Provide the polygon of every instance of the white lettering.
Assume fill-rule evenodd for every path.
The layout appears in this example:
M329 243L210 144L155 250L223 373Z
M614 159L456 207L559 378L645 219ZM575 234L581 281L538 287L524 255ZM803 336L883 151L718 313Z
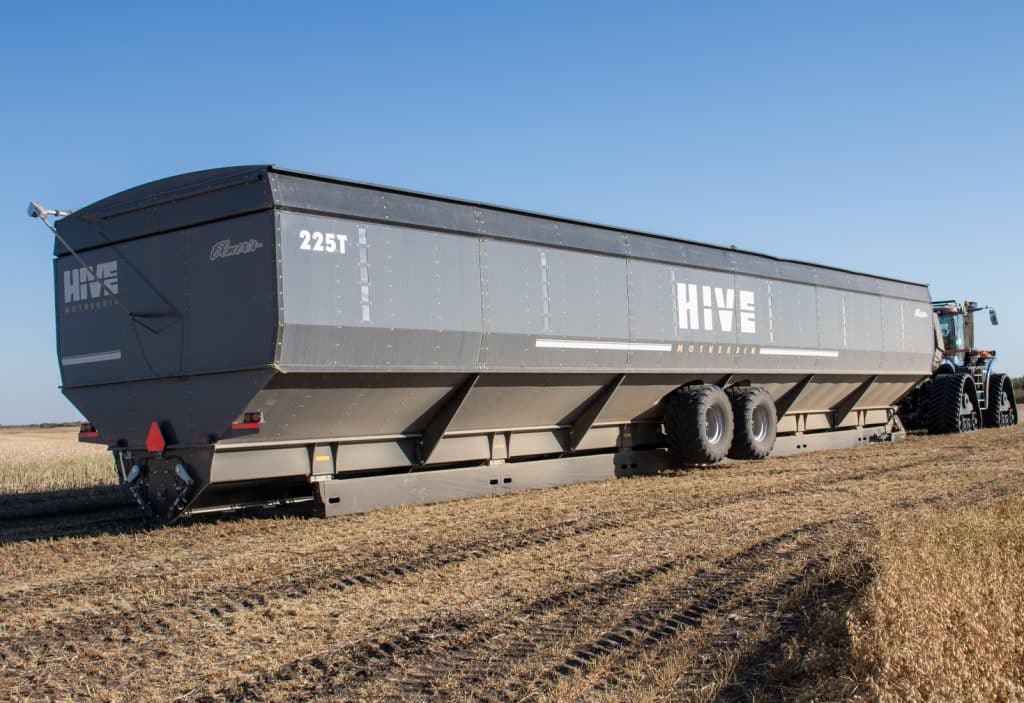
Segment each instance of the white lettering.
M119 294L117 267L117 262L113 261L100 263L96 265L95 270L98 277L104 281L106 288L109 292L107 294Z
M703 329L708 330L713 330L713 323L712 296L711 287L706 285L702 287L703 307Z
M346 250L347 235L332 233L325 233L318 231L311 231L303 229L298 232L301 241L299 247L301 250L330 253L336 252L340 254L345 254Z
M683 330L694 330L732 332L735 328L738 314L738 331L742 334L756 334L756 299L753 291L701 285L698 298L698 284L677 282L676 289L679 328Z
M740 332L746 334L753 334L756 332L755 311L755 300L753 291L740 290L739 295L739 304Z
M733 313L735 298L735 290L730 288L726 289L715 287L715 301L719 311L719 319L720 327L723 332L731 332L732 330L734 317Z
M698 312L697 285L693 284L677 283L677 292L679 325L680 329L699 329Z
M64 272L64 293L65 303L76 302L81 300L79 285L79 269L72 269Z
M118 267L118 261L100 262L92 267L80 267L63 271L64 297L64 303L81 302L118 294L119 290Z

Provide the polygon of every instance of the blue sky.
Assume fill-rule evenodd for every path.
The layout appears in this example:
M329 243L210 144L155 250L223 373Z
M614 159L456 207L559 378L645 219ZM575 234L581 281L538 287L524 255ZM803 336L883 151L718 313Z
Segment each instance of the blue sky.
M1024 269L1024 3L1001 3L511 3L497 9L488 3L41 3L5 7L0 36L0 224L3 234L0 310L5 320L0 356L0 424L77 418L77 413L60 395L53 326L51 242L44 228L24 215L29 199L69 210L136 184L182 172L221 165L267 163L649 230L929 283L935 298L971 297L998 307L1000 327L980 326L979 342L998 349L1003 370L1024 375L1024 313L1016 303Z

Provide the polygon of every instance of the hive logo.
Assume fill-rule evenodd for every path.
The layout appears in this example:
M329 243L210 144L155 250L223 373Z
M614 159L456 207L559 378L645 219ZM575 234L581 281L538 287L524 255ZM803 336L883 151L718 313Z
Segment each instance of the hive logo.
M678 320L679 328L683 330L695 330L731 332L738 327L738 331L743 334L756 334L755 296L753 291L684 283L677 283Z
M91 270L87 266L68 270L63 273L64 304L84 302L118 294L118 270L117 261L97 263Z

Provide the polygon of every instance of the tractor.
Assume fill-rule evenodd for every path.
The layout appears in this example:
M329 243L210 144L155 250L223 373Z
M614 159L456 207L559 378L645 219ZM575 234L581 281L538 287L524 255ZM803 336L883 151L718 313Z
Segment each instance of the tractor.
M898 413L907 429L925 429L932 434L967 432L985 427L1004 427L1018 424L1018 410L1010 379L1006 374L993 372L996 351L976 349L974 342L974 313L987 309L991 324L998 325L998 319L995 310L972 301L943 300L932 303L936 333L936 361L933 375L918 385L901 402Z

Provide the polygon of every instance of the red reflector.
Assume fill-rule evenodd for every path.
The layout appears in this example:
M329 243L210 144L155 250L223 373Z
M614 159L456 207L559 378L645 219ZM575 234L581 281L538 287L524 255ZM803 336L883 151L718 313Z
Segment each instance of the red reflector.
M93 431L91 432L79 432L79 438L98 438L98 431Z
M95 426L90 423L82 423L80 427L79 438L94 438L98 437L98 432L95 427Z
M166 442L156 421L152 421L146 440L146 448L151 453L161 453L166 447Z
M263 417L261 411L253 411L244 413L240 422L233 422L231 426L231 430L259 430Z

